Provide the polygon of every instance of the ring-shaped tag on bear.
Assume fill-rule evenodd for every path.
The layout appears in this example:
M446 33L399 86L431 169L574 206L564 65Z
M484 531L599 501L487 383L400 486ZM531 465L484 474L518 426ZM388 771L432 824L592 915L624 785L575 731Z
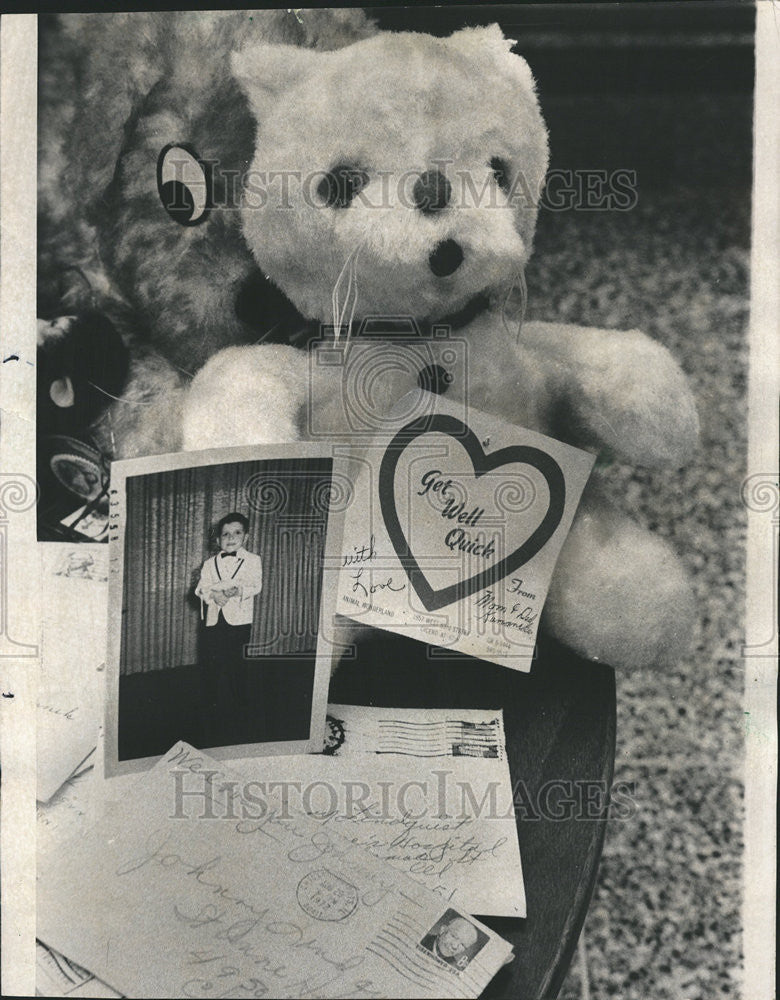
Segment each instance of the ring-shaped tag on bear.
M192 146L188 144L170 143L161 150L157 163L157 189L163 208L174 221L185 227L197 226L206 221L213 206L212 178L210 166L202 161Z

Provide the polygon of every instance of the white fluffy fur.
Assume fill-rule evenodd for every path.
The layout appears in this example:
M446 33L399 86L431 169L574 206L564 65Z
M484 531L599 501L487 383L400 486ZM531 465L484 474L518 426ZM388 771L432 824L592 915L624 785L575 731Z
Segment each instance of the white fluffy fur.
M539 194L547 164L547 137L527 65L495 28L462 30L446 40L416 33L377 35L340 50L326 53L266 45L245 48L233 57L233 68L259 124L252 172L257 179L293 172L297 175L286 194L270 185L267 199L248 191L243 208L243 232L258 262L309 319L329 319L331 293L347 257L359 247L357 306L378 314L406 313L425 320L462 307L477 291L509 284L530 255ZM366 170L369 182L347 211L330 210L317 203L316 179L333 166L348 163ZM449 209L423 217L410 198L414 177L438 164L453 185ZM455 237L463 248L464 261L453 280L434 277L427 264L434 244ZM497 156L509 163L517 197L511 201L494 180L489 162Z
M213 357L196 376L184 401L182 442L185 450L256 444L260 439L265 443L285 443L300 438L301 387L307 383L307 359L304 353L291 347L280 345L269 345L264 348L244 347L226 348Z
M690 641L691 624L696 610L690 585L675 554L665 542L609 511L600 497L598 487L592 484L586 492L556 567L542 620L545 629L586 657L629 669L651 666L658 669L672 666Z

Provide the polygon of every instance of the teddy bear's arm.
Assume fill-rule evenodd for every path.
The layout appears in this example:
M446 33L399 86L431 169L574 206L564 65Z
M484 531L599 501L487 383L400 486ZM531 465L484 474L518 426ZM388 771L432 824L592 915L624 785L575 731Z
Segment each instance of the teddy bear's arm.
M681 465L696 447L699 426L693 396L685 375L665 348L638 331L617 331L529 321L523 328L521 342L525 350L530 350L548 385L550 431L586 447L610 450L617 458L639 465Z

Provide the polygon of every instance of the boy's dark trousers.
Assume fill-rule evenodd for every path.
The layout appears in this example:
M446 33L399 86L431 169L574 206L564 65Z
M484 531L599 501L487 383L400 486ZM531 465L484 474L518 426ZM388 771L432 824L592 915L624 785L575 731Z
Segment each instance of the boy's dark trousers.
M232 723L241 725L246 711L248 665L244 655L244 647L250 642L251 624L241 625L229 625L220 610L217 621L213 626L203 626L203 655L201 667L201 692L202 706L208 729L213 732L216 724L229 735ZM226 702L231 717L220 719L224 712Z

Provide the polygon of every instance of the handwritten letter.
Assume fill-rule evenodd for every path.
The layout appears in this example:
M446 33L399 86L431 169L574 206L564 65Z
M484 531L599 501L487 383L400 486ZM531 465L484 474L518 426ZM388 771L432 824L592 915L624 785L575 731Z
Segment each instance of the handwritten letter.
M208 998L228 997L334 998L339 997L477 997L511 953L511 947L478 921L302 813L269 811L246 778L180 743L134 785L132 792L48 871L42 871L42 884L50 887L49 897L39 900L39 938L121 992L132 996Z

